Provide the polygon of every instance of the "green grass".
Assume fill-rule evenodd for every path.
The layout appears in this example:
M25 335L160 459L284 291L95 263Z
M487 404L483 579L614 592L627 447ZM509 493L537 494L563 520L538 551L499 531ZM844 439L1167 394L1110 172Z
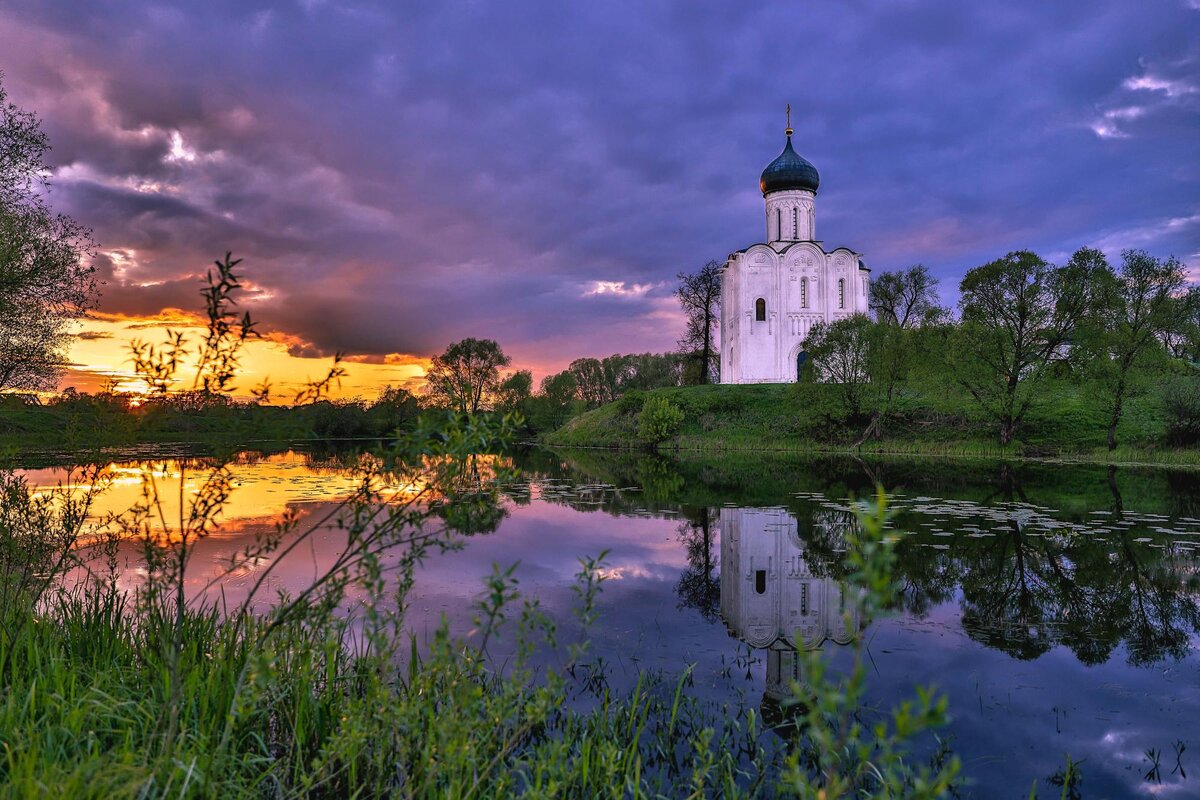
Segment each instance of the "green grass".
M658 446L662 449L698 451L777 451L803 453L850 452L873 454L958 456L981 458L1036 458L1111 463L1137 463L1200 466L1200 449L1162 447L1164 423L1154 397L1144 395L1129 402L1117 436L1122 445L1111 453L1105 446L1106 419L1101 401L1085 387L1052 383L1031 410L1017 440L1006 446L999 444L995 428L964 395L929 398L914 394L900 398L895 416L888 423L883 436L854 447L862 428L824 421L818 409L830 406L835 386L815 385L804 400L793 384L677 386L629 394L615 402L576 417L541 440L553 446L637 449L645 447L638 434L639 413L647 396L662 396L683 410L685 419L677 434Z
M646 679L625 697L600 694L580 711L569 710L572 687L561 680L526 680L526 674L502 675L480 650L440 634L427 653L412 648L405 666L359 653L345 626L296 626L265 642L260 627L238 628L211 612L189 614L184 623L183 651L175 664L158 644L170 633L111 595L65 597L39 616L8 607L2 621L7 632L24 625L16 642L0 644L0 789L5 797L367 797L390 796L491 798L513 795L595 797L653 796L697 783L713 793L734 794L766 779L732 755L742 746L756 752L757 727L739 730L735 719L717 734L675 686ZM176 669L184 686L176 735L170 735L170 685ZM710 746L690 752L690 739L703 735Z

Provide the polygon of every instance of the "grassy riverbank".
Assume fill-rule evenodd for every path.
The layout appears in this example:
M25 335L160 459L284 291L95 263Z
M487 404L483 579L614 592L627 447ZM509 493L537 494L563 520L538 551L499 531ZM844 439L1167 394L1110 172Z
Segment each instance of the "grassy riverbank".
M1163 445L1165 425L1154 396L1141 396L1130 402L1118 433L1122 445L1112 452L1105 447L1105 411L1098 400L1082 388L1061 383L1048 386L1044 397L1033 407L1018 438L1008 445L999 445L994 426L963 396L931 400L916 395L902 398L882 437L855 446L863 427L832 418L824 411L833 406L831 385L812 385L803 396L791 384L681 386L627 394L617 401L580 415L542 438L545 443L556 446L638 449L648 445L639 432L640 415L648 397L662 397L683 411L683 421L674 434L656 446L661 449L711 451L847 452L873 454L970 456L984 458L1056 458L1099 463L1129 464L1134 463L1200 466L1200 448L1170 448Z

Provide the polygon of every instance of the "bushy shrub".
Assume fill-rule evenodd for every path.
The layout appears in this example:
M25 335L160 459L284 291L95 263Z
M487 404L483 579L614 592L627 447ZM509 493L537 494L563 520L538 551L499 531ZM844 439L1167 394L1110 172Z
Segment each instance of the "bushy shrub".
M646 392L639 390L631 390L620 397L617 401L617 406L620 412L626 414L632 414L641 412L643 408L646 398Z
M638 435L646 444L657 444L669 438L677 433L684 419L684 412L665 397L659 396L651 396L645 400L639 418Z
M1175 376L1164 383L1161 396L1161 400L1166 419L1166 439L1169 444L1188 446L1200 442L1200 376Z

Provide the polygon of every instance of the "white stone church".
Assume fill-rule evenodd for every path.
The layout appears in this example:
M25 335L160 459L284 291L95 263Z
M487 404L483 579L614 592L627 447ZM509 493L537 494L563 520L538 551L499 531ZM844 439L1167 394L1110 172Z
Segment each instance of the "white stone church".
M786 129L787 141L783 152L763 170L759 184L765 200L766 240L730 255L722 271L720 377L722 383L774 383L795 381L806 357L801 344L814 322L828 322L868 311L868 271L857 252L843 246L827 252L815 234L815 198L820 182L816 168L793 150L791 126Z

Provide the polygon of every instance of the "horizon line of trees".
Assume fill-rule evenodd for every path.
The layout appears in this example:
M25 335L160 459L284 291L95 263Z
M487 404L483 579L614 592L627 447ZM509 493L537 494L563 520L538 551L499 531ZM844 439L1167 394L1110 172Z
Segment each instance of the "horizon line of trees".
M1086 385L1104 402L1107 447L1117 448L1117 432L1129 399L1160 388L1168 409L1168 438L1177 445L1200 441L1200 287L1190 286L1183 264L1176 258L1158 259L1141 250L1126 250L1115 268L1100 250L1084 247L1063 266L1052 265L1031 251L1017 251L968 271L961 281L957 314L940 303L937 279L922 265L878 275L869 288L872 317L861 314L812 327L803 344L809 358L798 391L811 393L813 383L832 384L833 407L814 398L803 405L828 425L860 428L856 444L885 435L901 401L919 394L964 394L995 427L1000 444L1009 444L1020 434L1032 407L1044 397L1048 381L1055 379ZM544 377L537 391L527 369L503 376L499 370L510 363L493 340L463 340L435 359L427 401L464 410L521 411L535 430L558 427L579 413L618 400L628 391L706 383L718 379L720 266L712 260L694 274L680 273L677 294L687 322L677 351L576 359L566 370ZM493 355L482 371L458 389L448 388L439 377L464 347L486 347Z

